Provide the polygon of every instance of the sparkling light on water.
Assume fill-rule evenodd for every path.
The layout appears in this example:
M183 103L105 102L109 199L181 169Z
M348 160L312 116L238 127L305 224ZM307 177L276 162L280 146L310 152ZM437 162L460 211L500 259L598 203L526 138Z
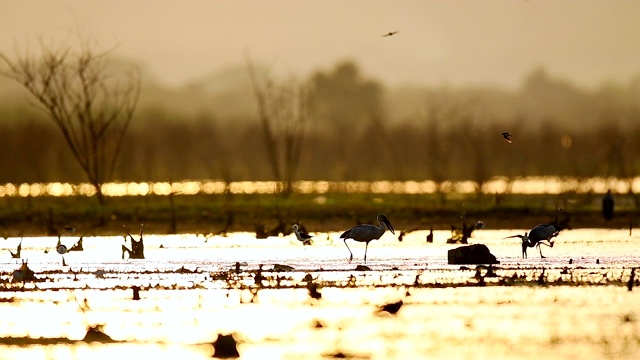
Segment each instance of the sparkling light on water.
M238 347L243 359L317 359L346 356L354 358L389 359L425 358L468 359L534 359L543 358L636 359L640 350L640 315L638 291L629 291L619 281L628 279L631 267L640 265L640 238L623 230L588 229L563 231L552 249L545 248L545 259L532 250L529 259L521 259L519 239L503 239L527 230L475 231L471 243L485 243L501 262L495 269L501 277L519 276L534 284L529 286L476 286L475 266L462 267L447 264L446 251L457 246L445 243L451 232L436 230L434 244L425 243L426 231L411 232L400 242L389 232L369 246L368 264L372 271L353 271L364 253L364 244L353 243L354 263L347 263L348 253L337 233L316 234L314 246L301 246L292 236L257 239L251 233L233 233L226 237L206 237L194 235L145 235L145 260L121 260L122 237L84 237L84 251L64 254L68 267L61 266L61 256L52 250L58 237L23 238L23 257L37 276L51 281L23 284L11 284L11 275L21 262L4 254L0 266L0 337L61 338L82 339L88 326L104 324L103 331L121 344L83 344L33 345L26 347L0 345L0 359L112 359L117 356L129 359L177 357L184 360L211 358L211 343L218 333L234 333L240 342ZM282 286L251 292L214 279L214 275L235 269L235 262L241 262L242 285L253 287L253 274L261 265L272 286L277 276ZM311 299L303 285L306 274L320 284L321 300ZM378 311L379 306L402 299L405 305L394 315ZM581 279L590 286L553 286L557 280ZM274 264L291 265L296 271L272 273ZM132 301L132 285L141 286L140 301ZM3 246L13 249L21 238L8 238ZM546 285L536 285L544 268ZM70 244L78 239L64 236L61 242ZM594 286L616 280L618 285ZM430 286L414 287L414 280ZM498 279L486 278L487 283L496 284Z
M105 183L102 190L106 196L132 196L181 194L182 195L209 194L222 194L227 191L236 194L270 194L276 191L278 183L270 181L247 181L226 183L222 181L211 180L195 181L188 180L179 182ZM567 191L602 193L610 189L618 193L628 193L629 182L613 178L594 178L584 179L549 177L530 177L510 179L499 177L484 183L483 192L490 194L500 193L523 194L559 194ZM365 193L383 194L387 193L406 194L432 194L438 190L435 182L427 180L422 182L414 181L399 182L395 181L381 181L367 182L363 181L343 182L313 181L299 181L294 183L294 187L297 192L307 194L325 194L329 192ZM80 184L56 183L44 184L40 183L30 184L23 183L19 185L10 184L0 185L0 197L11 196L70 196L74 195L91 196L95 195L95 188L89 184ZM441 187L457 193L473 193L477 190L473 181L444 182ZM640 176L631 181L632 190L637 191L640 187Z

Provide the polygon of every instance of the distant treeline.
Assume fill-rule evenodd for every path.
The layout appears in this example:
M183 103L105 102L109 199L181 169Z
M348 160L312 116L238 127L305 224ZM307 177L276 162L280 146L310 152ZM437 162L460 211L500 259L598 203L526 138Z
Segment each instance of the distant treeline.
M307 80L313 90L313 114L304 132L300 164L295 177L301 180L472 180L479 184L495 176L515 177L520 176L553 175L579 177L610 176L630 178L640 174L640 80L631 81L628 85L607 85L592 91L581 90L565 82L551 78L542 70L533 71L518 91L487 89L387 89L374 80L363 78L355 64L347 62L327 71L317 71ZM157 181L216 178L232 181L273 179L265 153L263 130L258 120L250 85L244 91L234 90L245 103L246 113L237 112L232 115L216 110L222 107L221 100L236 108L240 108L230 94L208 92L204 83L178 90L166 91L155 100L147 96L140 104L122 150L115 174L116 179L124 181ZM86 181L59 132L45 115L27 104L25 95L0 102L0 183L45 182L55 181L76 183ZM190 108L178 105L180 98L192 105L195 98L201 100ZM505 130L514 135L510 144L501 135ZM149 88L148 93L159 94L158 88Z

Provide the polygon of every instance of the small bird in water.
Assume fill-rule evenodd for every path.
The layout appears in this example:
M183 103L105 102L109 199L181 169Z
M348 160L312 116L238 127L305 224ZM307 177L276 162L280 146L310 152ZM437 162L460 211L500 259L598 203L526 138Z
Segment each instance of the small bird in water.
M502 135L505 140L510 143L512 143L512 139L513 135L511 133L507 132L502 132Z
M392 36L398 33L400 31L393 31L389 32L383 35L382 37L387 37Z
M307 233L307 232L300 230L298 225L294 223L293 228L294 232L297 239L304 245L312 245L312 236Z

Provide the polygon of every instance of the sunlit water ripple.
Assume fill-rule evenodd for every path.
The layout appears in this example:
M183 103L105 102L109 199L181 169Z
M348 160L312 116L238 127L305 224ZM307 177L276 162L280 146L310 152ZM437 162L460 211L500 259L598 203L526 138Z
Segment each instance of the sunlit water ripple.
M234 333L242 359L356 358L387 359L425 358L470 359L536 359L541 357L563 359L636 359L640 353L640 314L638 290L628 291L626 285L632 268L640 265L640 236L625 230L584 229L562 231L554 247L541 249L548 258L540 258L537 249L529 249L529 259L521 259L520 238L503 239L527 230L475 231L470 243L485 243L501 263L494 268L499 278L485 278L487 286L479 286L475 266L447 265L447 250L460 245L445 244L450 231L435 232L435 243L427 244L425 231L411 232L400 242L389 232L369 246L367 265L372 271L355 271L355 266L363 264L364 244L349 242L355 261L348 263L348 252L338 233L315 234L313 246L303 246L292 236L257 239L247 232L209 238L193 235L144 235L145 260L121 260L122 237L84 237L84 251L64 254L67 266L63 268L61 255L55 252L57 237L22 238L22 256L41 281L33 283L11 283L13 271L20 266L20 259L12 259L6 249L1 256L0 338L83 338L88 326L103 324L103 331L120 343L63 343L52 345L0 345L0 359L111 359L118 356L130 359L177 356L184 360L211 358L213 341L218 333ZM311 299L303 278L309 273L320 286L321 300ZM377 310L380 305L402 299L404 304L395 316ZM266 279L263 288L256 292L254 276L261 265ZM232 284L222 275L235 268L237 262L242 263L240 274L234 274ZM21 238L9 238L1 244L14 252ZM293 266L294 271L273 273L274 264ZM132 300L133 285L142 287L139 301ZM62 243L70 247L78 237L62 237ZM512 277L522 281L514 283L500 283ZM98 270L104 270L104 276L96 275ZM544 284L536 283L542 275Z

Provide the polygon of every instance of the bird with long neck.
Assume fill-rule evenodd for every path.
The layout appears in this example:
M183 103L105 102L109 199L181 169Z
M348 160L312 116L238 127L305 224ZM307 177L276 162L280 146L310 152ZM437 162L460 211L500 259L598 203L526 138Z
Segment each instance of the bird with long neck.
M362 224L345 231L340 237L344 242L350 253L349 263L353 260L353 254L346 241L348 239L352 239L359 242L365 242L366 244L364 257L364 261L366 264L368 246L371 241L379 239L385 232L388 228L392 234L395 234L394 228L385 214L381 213L377 217L379 227L371 224Z
M527 258L527 247L538 247L541 258L546 258L542 254L540 245L543 245L553 247L554 243L552 239L557 236L562 229L560 226L551 224L539 224L534 227L523 235L513 235L506 238L512 238L519 237L522 241L522 252L523 258Z

